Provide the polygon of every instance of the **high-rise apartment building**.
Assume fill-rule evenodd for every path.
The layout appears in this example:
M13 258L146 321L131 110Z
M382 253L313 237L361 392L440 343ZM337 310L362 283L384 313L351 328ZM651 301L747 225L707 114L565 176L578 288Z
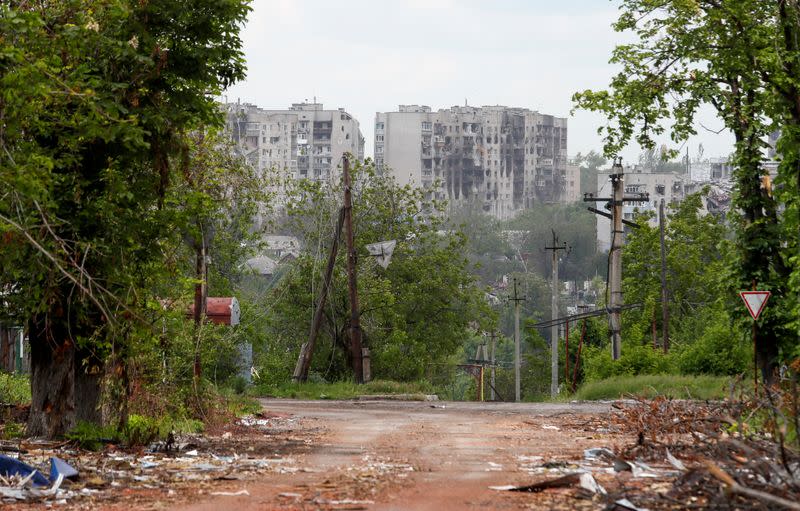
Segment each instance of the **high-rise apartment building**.
M250 104L231 103L225 105L227 128L237 148L251 164L261 171L274 168L282 179L308 179L320 181L338 179L338 170L342 155L349 152L361 161L364 157L364 140L357 121L343 109L325 110L321 103L298 103L285 110L263 109Z
M500 106L458 106L433 112L430 107L419 105L400 105L397 112L377 113L375 123L375 160L379 168L394 175L400 184L413 184L428 188L440 198L447 198L452 205L474 201L482 202L484 211L498 218L508 218L538 202L565 202L570 198L567 174L567 120L525 109ZM576 177L572 174L573 188Z

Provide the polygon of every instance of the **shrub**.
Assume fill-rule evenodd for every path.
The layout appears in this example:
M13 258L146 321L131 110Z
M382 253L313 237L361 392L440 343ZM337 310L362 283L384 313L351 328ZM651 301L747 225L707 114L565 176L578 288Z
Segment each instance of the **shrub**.
M746 371L751 361L752 353L752 346L744 340L740 332L733 331L730 326L721 321L713 321L695 342L681 346L676 351L678 367L683 374L735 375Z
M643 374L662 374L675 372L675 364L673 355L665 355L660 351L655 350L650 346L623 343L621 357L616 361L612 360L609 346L597 347L587 346L584 351L583 362L585 381L596 381L616 376L633 376Z
M28 404L31 400L31 392L29 379L27 375L17 375L0 372L0 403L5 404Z

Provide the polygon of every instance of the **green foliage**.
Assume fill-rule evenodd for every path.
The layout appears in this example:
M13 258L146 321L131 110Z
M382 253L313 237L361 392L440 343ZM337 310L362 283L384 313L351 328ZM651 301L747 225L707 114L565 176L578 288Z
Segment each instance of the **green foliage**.
M704 310L694 323L696 340L676 346L677 366L682 374L738 375L752 369L753 348L749 336L735 327L725 313L718 311L716 317L713 311Z
M75 442L80 448L96 451L100 450L104 444L111 443L118 443L122 437L119 432L114 426L101 426L94 423L83 421L79 421L77 425L65 434L66 439Z
M353 399L363 395L402 395L413 400L424 400L425 395L434 393L433 387L426 381L422 380L414 382L400 382L384 380L374 380L359 386L351 381L340 381L329 383L316 383L312 382L304 383L285 382L278 384L258 384L251 391L254 395L299 399Z
M677 399L725 399L730 385L730 379L725 377L711 376L644 375L637 376L617 376L584 384L575 395L575 399L584 400L618 399L633 396L639 396L649 398L664 396Z
M698 332L681 327L695 318L714 314L724 322L726 301L722 298L728 294L727 282L719 277L729 271L728 257L730 246L726 239L727 230L720 218L701 214L702 194L692 194L671 208L666 215L667 219L665 230L667 282L672 343L690 343L698 336ZM662 331L661 285L659 276L661 267L659 228L648 224L649 215L638 215L637 222L641 227L630 231L623 249L623 265L624 269L623 292L627 303L643 303L642 309L625 315L623 337L626 341L641 344L652 342L652 326L654 322L658 331ZM728 300L739 297L726 296Z
M525 349L522 357L524 364L521 368L521 400L526 401L536 401L544 399L550 395L550 347L536 329L526 329L525 342ZM514 396L514 387L512 386L504 396L511 401Z
M121 429L111 426L102 426L82 420L64 436L82 448L95 451L102 449L105 444L123 444L130 447L147 445L157 440L165 440L170 434L191 433L200 433L203 429L203 423L197 420L187 419L177 419L170 417L150 417L134 414L129 417L128 423Z
M23 374L11 374L0 371L0 404L24 405L30 403L31 397L30 382L28 376Z
M607 164L608 160L601 154L591 149L585 156L579 153L575 156L575 163L580 166L580 193L584 194L588 193L597 194L597 174L601 168Z
M398 185L390 176L376 176L373 161L353 167L353 212L361 320L365 346L370 347L372 372L377 378L412 381L425 377L428 369L445 361L458 350L462 340L492 316L485 303L483 293L470 273L464 250L466 239L462 233L443 229L442 204L426 199L424 190ZM290 229L304 239L306 250L294 263L291 269L267 297L266 337L269 341L259 350L258 363L262 377L275 384L289 379L301 344L306 341L342 194L341 183L332 186L300 181L292 192L288 206ZM338 253L323 324L315 351L310 378L331 381L349 377L349 353L347 279L345 270L346 252L342 247ZM392 239L398 240L391 264L385 270L367 255L365 244Z
M695 134L695 116L700 106L710 103L736 140L734 156L736 188L730 219L736 233L726 295L729 304L734 301L736 291L754 286L772 292L770 305L758 322L759 365L765 378L772 379L779 360L795 354L800 326L800 256L800 178L800 60L797 43L800 32L800 9L796 4L763 0L725 0L718 2L653 2L649 0L623 0L615 30L629 34L630 42L616 46L611 61L621 67L607 91L584 91L573 95L578 107L606 113L610 122L598 130L605 135L605 155L615 155L632 139L651 149L668 127L671 140L679 144ZM764 188L763 179L767 172L762 165L766 135L777 129L782 133L778 146L782 154L774 194Z
M20 2L0 4L0 82L3 128L0 132L0 185L11 192L0 196L0 288L14 292L5 294L2 315L19 324L28 322L33 363L43 366L35 375L31 415L36 434L58 435L76 421L75 413L99 409L93 406L75 407L75 390L62 382L44 379L62 364L78 367L74 378L90 385L100 384L86 373L102 371L110 354L118 361L127 359L131 347L155 346L158 336L150 327L157 322L156 290L174 275L174 267L186 262L174 259L176 206L167 200L170 186L182 178L189 147L186 134L204 126L221 126L222 116L213 99L231 84L245 76L239 29L249 9L245 0L200 1L66 0L43 4ZM111 401L124 400L124 393L117 393ZM46 403L57 404L44 414Z
M525 210L507 224L508 229L520 231L522 251L534 255L528 259L526 270L544 276L550 276L550 257L535 256L542 253L543 245L552 241L552 229L557 233L560 242L566 242L570 247L570 253L563 257L559 269L561 281L574 280L582 281L590 279L598 273L604 273L606 268L606 260L604 256L598 256L596 249L596 216L587 210L583 204L553 205L537 204L533 208Z
M0 439L8 440L12 440L25 437L25 425L22 423L10 421L4 421L0 426Z
M621 357L617 361L612 360L610 347L606 346L599 347L589 346L585 347L582 363L584 367L585 381L592 382L616 376L626 376L668 374L676 372L674 358L670 355L664 355L662 351L653 349L652 346L632 344L623 344Z

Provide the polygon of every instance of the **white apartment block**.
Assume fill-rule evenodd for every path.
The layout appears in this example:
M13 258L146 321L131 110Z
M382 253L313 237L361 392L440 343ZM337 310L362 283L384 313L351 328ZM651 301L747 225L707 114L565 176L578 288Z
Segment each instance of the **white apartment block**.
M651 219L650 224L654 226L659 222L657 217L660 201L664 199L666 209L678 202L694 191L694 187L689 184L687 175L670 172L651 172L638 167L632 168L626 168L623 177L624 195L630 195L640 193L649 193L649 200L631 203L627 202L623 204L623 218L627 220L633 220L636 212L654 211L656 215ZM600 215L596 215L597 229L597 251L606 251L610 249L611 233L611 221ZM612 197L613 193L609 171L597 173L598 185L598 197ZM595 203L596 208L605 211L604 203Z
M375 123L375 160L378 168L393 175L400 185L410 184L427 188L438 198L448 200L451 205L472 201L482 202L484 211L498 218L508 218L538 202L566 202L570 196L577 198L577 193L569 194L567 160L567 119L543 114L526 109L501 106L458 106L433 112L430 107L422 105L400 105L397 112L377 113ZM571 172L574 191L579 189L580 172Z
M316 181L329 181L338 179L342 155L349 152L361 161L364 157L364 140L357 121L343 109L325 110L321 103L293 103L290 108L282 110L263 109L250 104L231 103L225 105L227 129L238 150L262 173L270 168L276 170L280 179L308 179Z

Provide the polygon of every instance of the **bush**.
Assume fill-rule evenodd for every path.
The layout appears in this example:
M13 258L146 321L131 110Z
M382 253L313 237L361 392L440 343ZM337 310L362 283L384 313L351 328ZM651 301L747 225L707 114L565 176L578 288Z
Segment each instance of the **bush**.
M17 405L30 403L31 397L30 381L27 375L17 375L0 372L0 403L5 404L12 404Z
M676 351L677 363L681 373L688 374L735 375L746 371L751 362L752 352L752 346L744 340L742 334L733 330L722 321L712 321L695 342L678 347Z
M666 355L650 346L623 343L621 356L619 360L613 361L611 357L611 351L608 345L600 347L587 346L584 350L582 363L584 368L584 376L586 382L596 381L616 376L632 376L644 374L662 374L676 372L674 355Z

